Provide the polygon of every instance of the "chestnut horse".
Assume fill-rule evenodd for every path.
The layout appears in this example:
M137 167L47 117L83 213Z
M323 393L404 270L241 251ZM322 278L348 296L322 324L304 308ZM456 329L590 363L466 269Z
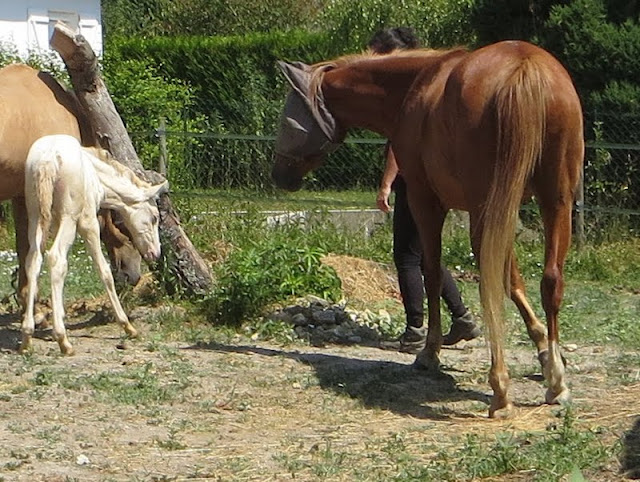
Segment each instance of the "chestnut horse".
M28 251L27 218L24 194L24 169L28 151L35 140L45 135L58 134L68 134L82 141L84 145L91 146L96 144L92 130L75 96L66 90L50 75L21 64L13 64L0 69L0 201L12 200L16 229L16 241L19 264L18 300L24 310L26 297L26 288L25 258ZM140 255L123 233L119 232L108 212L104 213L102 221L103 228L102 235L115 271L116 279L125 280L135 285L140 277Z
M426 294L428 303L428 331L426 348L416 356L415 366L431 371L439 369L439 353L442 341L439 296L441 288L441 232L445 217L450 208L469 211L472 248L479 263L481 303L491 355L489 381L494 393L489 410L489 417L506 417L512 412L507 369L504 358L504 294L508 292L523 316L529 335L535 344L547 383L546 403L560 403L570 400L558 338L558 315L564 291L563 268L570 242L572 203L584 157L583 122L580 101L568 73L558 61L546 51L523 41L504 41L471 52L464 49L395 52L378 57L367 54L344 57L310 67L303 64L280 64L293 89L288 96L276 144L275 164L271 173L278 187L299 189L304 175L321 164L325 155L342 143L348 129L355 127L368 128L390 139L403 176L406 180L410 207L422 240ZM544 226L545 258L540 290L548 329L536 317L527 299L513 250L516 220L522 199L533 194L538 201Z

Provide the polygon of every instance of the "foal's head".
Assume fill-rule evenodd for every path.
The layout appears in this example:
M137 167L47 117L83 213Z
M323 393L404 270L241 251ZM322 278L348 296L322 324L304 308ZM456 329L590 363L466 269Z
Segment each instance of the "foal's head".
M85 149L91 156L94 167L97 171L101 182L105 188L106 195L101 207L113 210L117 212L135 247L146 261L150 262L158 258L160 254L159 223L159 211L155 200L162 194L168 192L168 181L153 185L141 179L130 169L117 161L105 150L94 148Z
M159 225L159 211L156 202L156 198L161 194L167 190L167 182L154 186L150 185L146 188L141 190L141 196L133 202L127 202L122 204L117 210L122 218L124 224L130 233L133 243L141 254L145 261L149 262L153 261L159 257L161 251L158 227Z

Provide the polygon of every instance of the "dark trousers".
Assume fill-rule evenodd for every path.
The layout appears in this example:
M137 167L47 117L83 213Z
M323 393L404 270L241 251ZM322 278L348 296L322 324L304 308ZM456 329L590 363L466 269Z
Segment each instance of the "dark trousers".
M399 175L395 180L393 186L395 193L394 213L393 218L393 256L398 275L399 287L405 311L408 326L422 327L424 319L424 301L425 297L422 264L422 249L417 229L409 208L406 190L406 183ZM467 311L453 277L446 267L442 265L442 272L443 282L441 295L453 317L460 317Z

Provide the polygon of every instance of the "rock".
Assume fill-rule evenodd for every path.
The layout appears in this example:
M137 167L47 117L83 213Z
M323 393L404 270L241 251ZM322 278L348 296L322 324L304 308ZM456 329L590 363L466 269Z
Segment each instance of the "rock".
M81 454L77 456L76 460L76 464L82 466L91 464L89 459L86 455L82 454Z
M291 323L292 323L296 326L304 326L309 324L309 322L306 317L303 313L298 313L291 318Z
M314 311L312 314L312 318L315 323L322 325L331 324L335 324L336 320L336 313L332 310L328 309L321 311Z

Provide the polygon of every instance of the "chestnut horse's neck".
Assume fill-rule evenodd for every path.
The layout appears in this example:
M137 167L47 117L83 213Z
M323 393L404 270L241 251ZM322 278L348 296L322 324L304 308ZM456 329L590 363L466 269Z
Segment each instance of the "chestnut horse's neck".
M423 50L403 51L381 56L351 56L336 60L328 69L326 64L322 70L319 81L326 106L335 117L342 128L347 129L356 127L368 129L390 138L395 126L406 95L418 75L434 75L440 71L442 66L450 63L450 69L466 55L468 51L461 49L443 51Z

